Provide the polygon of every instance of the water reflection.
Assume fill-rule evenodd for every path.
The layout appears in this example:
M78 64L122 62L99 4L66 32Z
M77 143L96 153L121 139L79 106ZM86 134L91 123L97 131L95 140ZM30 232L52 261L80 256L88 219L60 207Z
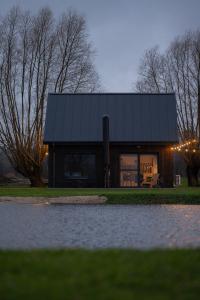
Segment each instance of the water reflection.
M116 247L144 249L171 247L200 247L200 206L196 205L106 205L28 205L0 204L0 248L37 248L60 247L76 247L93 248Z

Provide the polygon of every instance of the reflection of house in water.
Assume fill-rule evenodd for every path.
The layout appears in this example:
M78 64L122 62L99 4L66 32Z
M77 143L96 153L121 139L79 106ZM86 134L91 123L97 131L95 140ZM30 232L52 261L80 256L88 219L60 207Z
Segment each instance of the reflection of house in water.
M164 186L169 187L173 185L173 161L170 146L177 142L177 136L176 103L174 94L119 94L110 93L106 94L50 94L48 98L44 142L49 145L49 187L102 187L106 186L115 187L129 187L148 186L148 182L154 178L158 182L158 173L160 178L160 183Z

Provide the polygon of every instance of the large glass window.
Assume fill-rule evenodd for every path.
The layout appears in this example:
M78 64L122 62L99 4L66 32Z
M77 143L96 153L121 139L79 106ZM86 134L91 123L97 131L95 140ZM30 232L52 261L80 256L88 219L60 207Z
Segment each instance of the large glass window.
M134 154L122 154L120 157L120 185L123 187L136 187L138 184L138 156Z
M143 186L154 186L157 184L159 175L158 174L158 164L157 155L155 154L124 154L120 155L120 186L125 187L137 187L138 185Z
M64 177L67 179L85 179L94 180L96 177L96 162L95 155L93 154L67 154L65 155L64 166Z
M158 172L158 166L157 159L157 155L151 154L143 154L141 155L140 156L140 174L142 175L143 179L143 180L147 180L148 176L149 177L155 176Z

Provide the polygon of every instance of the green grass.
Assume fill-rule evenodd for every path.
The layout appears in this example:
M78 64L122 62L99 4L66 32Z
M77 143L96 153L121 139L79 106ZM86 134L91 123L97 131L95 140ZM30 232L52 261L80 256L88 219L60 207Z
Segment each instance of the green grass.
M18 187L0 187L0 196L40 196L49 197L81 195L102 195L106 196L108 200L107 203L110 204L175 204L200 204L200 188L189 188L184 184L178 188L160 189L162 188L146 189L85 189L55 188L40 188Z
M139 299L158 300L177 299L186 300L199 299L200 291L200 250L155 250L146 252L142 251L128 250L99 250L95 251L83 250L36 250L32 251L0 251L0 300L23 299L43 300L47 299L92 300L120 300Z

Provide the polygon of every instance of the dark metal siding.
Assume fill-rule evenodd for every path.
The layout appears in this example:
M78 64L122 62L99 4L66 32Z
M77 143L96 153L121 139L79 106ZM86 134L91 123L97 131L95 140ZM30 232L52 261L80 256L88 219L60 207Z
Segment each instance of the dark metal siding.
M102 145L84 145L80 144L76 146L55 145L55 187L104 187L103 153L103 149ZM111 159L110 168L111 171L110 176L110 187L115 188L120 187L120 154L134 153L137 154L145 154L149 153L158 155L158 171L160 175L160 179L163 187L173 187L173 161L172 156L173 154L169 147L156 145L158 146L149 145L143 146L138 147L134 145L116 145L110 144L110 155ZM66 180L64 177L64 158L67 153L90 153L96 155L96 182L83 181L71 180ZM49 170L48 174L49 178L48 183L49 187L54 187L53 172L53 147L54 146L50 145L49 150Z
M49 94L47 106L46 120L45 127L44 142L98 142L102 141L102 116L106 114L110 119L110 141L115 142L134 142L138 141L153 142L177 142L177 128L176 103L174 94Z

